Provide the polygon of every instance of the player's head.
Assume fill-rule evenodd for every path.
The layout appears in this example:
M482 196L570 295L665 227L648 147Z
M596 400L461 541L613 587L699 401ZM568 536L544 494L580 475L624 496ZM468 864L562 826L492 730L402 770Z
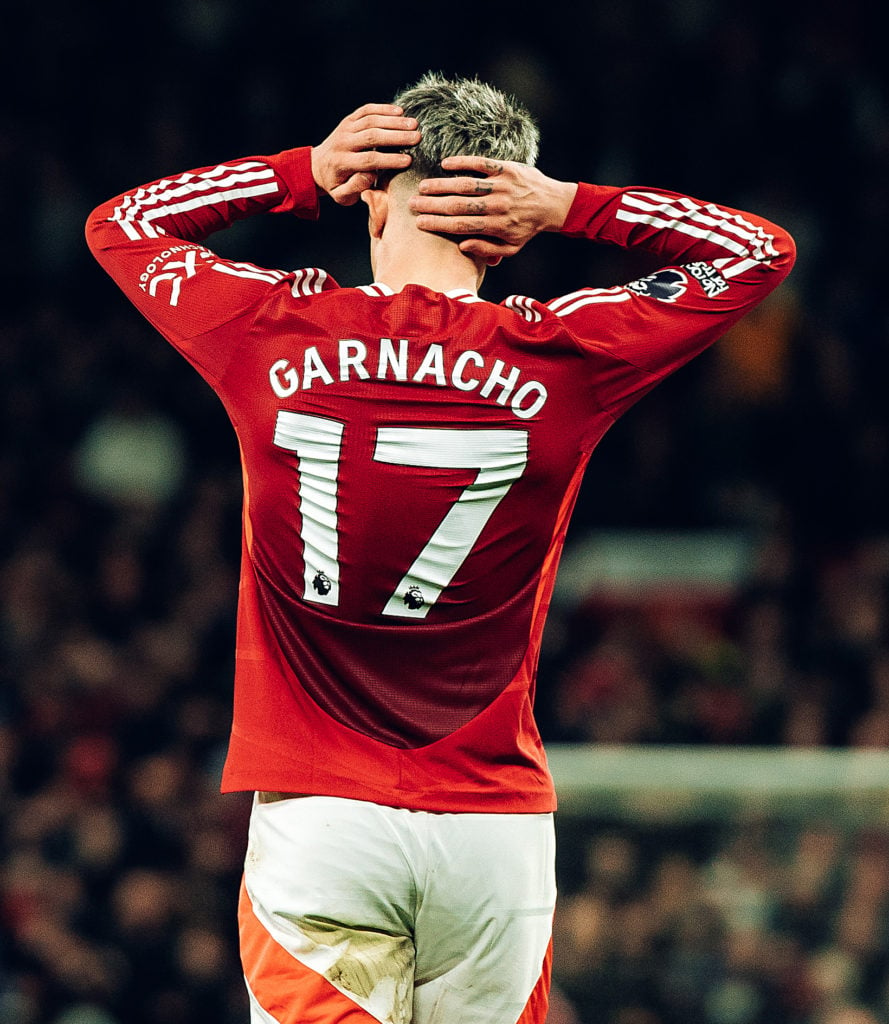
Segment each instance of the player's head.
M456 252L461 238L418 231L414 225L416 217L410 210L409 201L423 178L452 176L440 167L446 157L463 155L534 164L537 158L539 133L533 118L518 101L490 85L475 79L446 77L440 73L427 72L418 82L401 90L392 100L408 116L416 119L421 136L419 144L400 150L411 155L412 163L406 171L378 175L374 189L367 189L361 196L370 209L371 265L377 267L381 252L417 252L418 246L427 248L444 242ZM473 260L478 266L480 284L486 266L498 263L499 259ZM440 249L442 258L449 259L450 251Z
M404 151L412 154L412 165L404 174L419 181L425 177L446 176L440 165L444 157L462 155L488 157L500 161L514 161L534 165L538 153L539 131L531 115L516 99L477 79L448 78L439 73L427 72L416 84L406 87L394 97L393 102L403 108L405 116L416 118L421 135L420 143Z

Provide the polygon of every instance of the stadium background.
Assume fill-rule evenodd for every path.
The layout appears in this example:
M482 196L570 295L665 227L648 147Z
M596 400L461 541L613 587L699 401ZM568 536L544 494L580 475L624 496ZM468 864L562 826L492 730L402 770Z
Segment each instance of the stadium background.
M341 117L367 99L384 99L428 68L484 77L522 97L541 119L544 169L555 176L671 188L770 215L795 233L801 256L790 282L722 343L645 399L604 440L587 478L542 663L539 714L549 744L612 744L707 755L722 747L815 752L882 751L889 740L889 517L886 266L879 241L889 230L889 98L883 46L868 4L685 0L515 6L376 6L353 0L300 3L170 0L147 7L46 2L19 8L17 28L5 31L0 139L4 218L0 263L0 417L0 1022L30 1024L240 1024L246 1017L232 921L248 805L216 792L228 721L240 489L234 439L210 390L137 316L86 254L82 222L96 203L142 180L231 157L320 141ZM694 798L652 812L613 807L562 816L554 1024L882 1024L889 1019L889 831L880 800L863 817L841 812L849 805L685 812ZM267 217L216 241L222 253L282 267L324 265L344 284L368 281L362 213L327 206L318 226ZM486 298L518 292L547 298L584 284L611 285L644 270L623 255L546 236L489 277ZM659 554L640 577L634 548Z

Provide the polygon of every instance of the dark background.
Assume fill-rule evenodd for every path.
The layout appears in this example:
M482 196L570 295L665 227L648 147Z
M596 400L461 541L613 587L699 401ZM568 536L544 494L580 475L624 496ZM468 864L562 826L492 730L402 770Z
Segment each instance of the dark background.
M201 380L135 313L90 258L82 239L83 222L95 204L143 181L225 159L320 142L343 116L367 100L384 101L428 69L482 77L520 96L541 121L543 170L559 178L665 187L766 215L791 229L800 262L788 282L728 338L645 399L606 437L592 463L572 528L572 542L602 528L731 531L748 539L755 553L750 571L731 593L671 615L644 605L559 607L541 668L539 714L546 740L880 748L889 742L887 312L882 240L889 228L889 95L883 42L868 4L682 1L545 5L374 6L352 0L300 4L195 0L140 6L48 2L19 8L2 41L0 313L0 674L0 1020L28 1024L226 1024L245 1020L232 920L247 809L244 799L216 794L229 714L240 489L235 441L219 404ZM276 267L324 266L344 285L370 281L363 212L326 203L318 224L273 217L241 226L213 242L224 254ZM636 1024L699 1020L731 1024L723 1001L665 995L653 971L689 932L666 924L639 963L615 948L610 1002L590 984L576 983L571 1017ZM585 285L608 286L636 276L632 258L548 235L489 275L482 295L495 301L515 292L546 299ZM793 942L807 964L828 944L859 967L848 993L883 1011L885 945L879 932L865 953L838 929L849 887L833 886L813 935L788 910L769 919L767 933ZM746 969L760 1003L733 1019L815 1022L826 1004L798 995L781 1003L761 964ZM675 839L703 885L733 840L702 834ZM635 879L650 897L658 860ZM639 857L648 854L650 839L623 836ZM883 907L886 889L871 886L867 902ZM565 946L566 986L575 967Z

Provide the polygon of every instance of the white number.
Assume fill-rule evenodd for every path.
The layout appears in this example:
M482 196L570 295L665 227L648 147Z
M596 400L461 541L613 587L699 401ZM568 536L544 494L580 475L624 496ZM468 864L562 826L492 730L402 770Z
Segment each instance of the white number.
M337 507L338 472L344 424L329 419L281 410L277 417L274 440L276 446L295 452L299 458L299 495L301 519L301 538L304 549L304 597L308 601L335 606L339 599L339 581Z
M527 430L474 430L394 427L379 429L374 459L389 464L446 469L479 469L476 478L461 494L400 582L383 610L383 614L423 618L465 561L498 504L522 473L527 461Z
M383 609L384 615L423 619L468 557L497 506L523 472L527 462L528 434L526 430L494 430L382 427L378 431L373 460L387 464L442 469L478 469L475 479L463 490L397 586ZM324 418L282 411L278 413L274 444L297 453L299 460L299 492L304 550L305 600L336 606L339 598L337 491L343 424Z

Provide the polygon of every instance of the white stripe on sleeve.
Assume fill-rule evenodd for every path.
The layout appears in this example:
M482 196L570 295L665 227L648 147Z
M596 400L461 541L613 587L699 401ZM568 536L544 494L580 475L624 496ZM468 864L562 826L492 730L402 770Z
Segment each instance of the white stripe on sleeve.
M622 287L613 287L606 289L584 289L571 293L553 300L547 304L547 308L561 317L568 315L587 305L598 304L619 303L631 299L631 293Z
M161 217L241 198L277 193L281 189L272 168L262 163L252 161L233 166L221 165L197 175L185 174L176 179L163 179L146 189L139 189L127 195L115 210L112 219L118 222L129 238L135 240L142 236L155 238L160 230L150 223Z
M233 265L221 262L215 262L210 269L231 276L262 281L272 284L278 283L281 279L281 275L276 272L261 272L257 270L250 270L237 267Z
M648 224L653 227L677 231L693 237L704 238L739 256L750 256L761 261L778 254L772 236L760 226L752 223L739 214L728 212L712 204L700 205L687 197L666 197L653 192L633 191L625 194L615 218L627 222Z

